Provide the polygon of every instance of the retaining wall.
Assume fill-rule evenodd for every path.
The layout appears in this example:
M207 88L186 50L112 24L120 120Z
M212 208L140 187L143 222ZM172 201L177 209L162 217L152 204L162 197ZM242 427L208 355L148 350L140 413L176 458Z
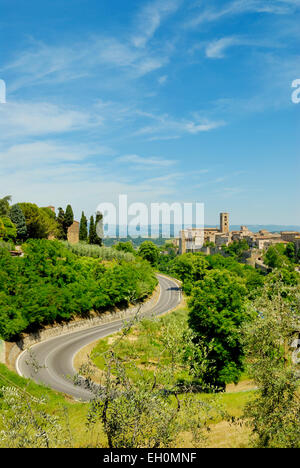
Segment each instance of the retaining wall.
M100 315L80 320L75 320L71 322L43 329L28 335L14 344L6 355L6 360L4 357L4 362L10 367L15 367L15 362L19 354L25 349L33 345L46 340L50 338L59 336L73 332L94 327L103 324L112 322L119 319L123 319L125 320L134 316L140 311L141 314L153 308L158 300L160 293L160 288L159 284L150 299L143 303L124 309L106 312L104 312Z

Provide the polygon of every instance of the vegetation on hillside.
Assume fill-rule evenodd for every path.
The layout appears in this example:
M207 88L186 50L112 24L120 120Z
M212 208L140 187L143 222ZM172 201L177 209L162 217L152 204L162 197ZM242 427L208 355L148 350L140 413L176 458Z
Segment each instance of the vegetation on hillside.
M131 259L127 262L124 257L105 264L99 259L77 256L68 249L59 241L37 240L29 240L22 246L26 256L19 258L12 258L6 249L0 249L0 337L9 340L24 331L34 330L43 325L52 323L56 321L69 320L76 316L85 316L93 310L99 313L104 310L116 306L124 306L145 299L154 289L157 283L155 276L149 264L141 259ZM121 253L114 250L112 254L118 254L121 258Z
M245 407L239 423L246 424L251 433L251 445L257 447L300 447L299 363L300 303L300 275L295 270L299 260L293 243L270 246L262 258L271 271L268 275L240 262L249 245L245 242L235 242L223 249L223 255L205 255L201 253L178 254L171 241L159 246L152 241L139 239L138 243L114 241L113 247L104 247L96 231L102 214L91 216L89 226L83 211L80 226L80 243L72 246L66 241L68 228L74 219L72 207L60 208L57 215L49 208L41 208L31 203L21 203L11 206L11 197L0 198L0 338L11 340L45 325L63 321L142 301L152 293L157 283L154 268L181 280L189 311L178 311L159 319L141 321L134 328L131 324L119 334L101 341L91 356L101 371L102 387L96 389L92 383L89 365L82 369L88 387L96 393L90 406L87 419L88 427L100 427L101 446L134 448L139 447L170 447L178 441L178 434L190 433L194 444L202 444L207 424L225 417L216 403L216 392L221 395L229 383L238 383L245 372L252 378L257 388ZM0 392L0 405L4 430L0 436L0 443L12 446L59 446L71 444L71 431L63 419L46 410L41 399L24 399L17 386L7 387L5 379ZM21 243L24 256L19 258L9 256L15 242ZM61 240L49 241L47 237L56 237Z

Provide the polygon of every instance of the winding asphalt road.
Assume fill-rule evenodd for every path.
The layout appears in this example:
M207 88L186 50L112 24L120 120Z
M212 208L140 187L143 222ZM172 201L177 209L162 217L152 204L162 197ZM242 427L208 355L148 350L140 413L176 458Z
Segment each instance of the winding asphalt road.
M72 377L75 373L73 362L74 357L80 349L92 342L121 330L124 322L120 319L113 322L104 324L87 329L52 338L31 347L31 351L40 366L34 366L27 350L23 351L19 356L16 362L16 369L19 374L27 378L31 378L38 383L72 396L76 399L85 401L90 400L92 396L90 392L79 386L72 385ZM160 295L158 301L154 307L143 314L143 316L156 316L162 314L171 310L177 306L181 299L180 287L171 279L164 276L158 275L160 287Z

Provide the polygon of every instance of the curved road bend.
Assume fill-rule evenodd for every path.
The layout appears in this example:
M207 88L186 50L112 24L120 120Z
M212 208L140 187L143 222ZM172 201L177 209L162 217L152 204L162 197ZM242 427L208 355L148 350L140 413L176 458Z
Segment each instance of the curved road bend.
M100 325L80 331L71 333L46 340L31 347L33 351L34 357L42 368L35 372L32 365L27 362L29 359L28 351L26 350L20 354L16 362L16 369L19 374L27 378L31 378L38 383L43 384L49 387L72 396L76 399L90 400L92 396L90 392L78 386L73 385L70 376L75 375L75 370L73 366L73 359L75 355L82 348L92 342L107 336L120 330L123 325L123 319ZM160 315L173 309L180 303L181 295L178 285L172 280L163 276L158 275L160 287L160 296L158 301L154 307L142 315L147 316Z

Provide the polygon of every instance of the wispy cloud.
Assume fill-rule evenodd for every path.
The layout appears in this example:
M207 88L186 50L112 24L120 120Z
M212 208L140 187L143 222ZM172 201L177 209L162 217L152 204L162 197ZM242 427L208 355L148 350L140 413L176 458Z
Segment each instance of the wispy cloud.
M31 102L33 101L12 102L8 101L5 105L0 106L0 118L1 138L4 140L12 137L21 136L28 136L47 135L55 133L65 133L78 130L82 130L88 128L101 126L103 122L102 118L96 115L81 111L43 102Z
M225 17L230 16L240 15L248 13L262 13L280 15L284 15L288 14L300 5L299 0L233 0L235 1L228 2L222 7L217 6L213 7L203 7L203 3L201 2L201 11L198 15L194 15L194 17L186 22L185 27L196 27L202 24L217 21Z
M206 50L206 56L209 58L222 58L224 57L224 53L226 49L234 45L237 45L241 43L239 39L236 37L226 37L213 41L207 45Z
M255 38L255 39L245 36L228 36L216 39L206 44L205 51L206 57L215 59L224 58L226 50L231 47L236 46L243 46L259 48L270 48L274 49L283 47L275 37L271 41L264 38Z
M216 120L214 121L206 119L199 119L196 115L194 121L182 119L177 120L167 115L144 114L144 115L151 119L156 123L144 126L135 132L134 131L134 136L144 136L152 140L179 138L185 134L192 134L194 135L203 132L207 132L218 128L225 125L224 120Z
M75 145L69 144L69 145L54 141L47 140L16 144L0 150L0 165L2 171L8 170L11 172L22 170L32 172L38 168L42 168L47 171L46 167L53 166L59 168L61 164L79 163L91 157L97 157L110 156L116 153L111 148L102 146L81 144Z
M135 22L136 24L136 30L132 36L132 42L135 47L145 47L148 41L152 38L156 31L160 26L162 22L170 15L176 12L183 0L157 0L148 3L142 8L138 14Z
M165 84L167 82L168 76L166 75L162 75L164 76L160 76L158 79L158 83L161 85Z
M138 49L131 44L118 38L93 36L74 44L52 46L39 42L33 42L29 47L17 53L14 59L0 67L1 73L12 77L9 81L9 91L14 92L25 87L39 85L64 83L93 76L97 71L101 70L102 79L105 79L105 71L111 78L111 71L117 69L122 75L122 79L137 79L159 69L168 63L168 53L159 51L145 49Z
M118 162L129 164L136 166L149 167L168 167L174 164L175 162L171 160L169 160L162 158L156 158L158 157L152 158L142 157L138 155L134 154L130 155L126 155L118 157L116 160Z

